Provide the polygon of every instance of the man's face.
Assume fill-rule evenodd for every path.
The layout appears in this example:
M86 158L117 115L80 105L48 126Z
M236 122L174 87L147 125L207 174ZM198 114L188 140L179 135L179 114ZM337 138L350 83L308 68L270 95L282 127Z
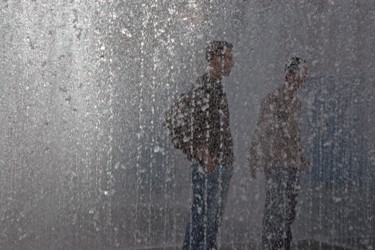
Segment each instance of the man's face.
M233 54L231 49L227 49L224 55L223 60L224 60L223 73L224 76L229 76L232 68L234 64L233 58Z
M299 70L289 75L288 81L294 84L294 86L298 88L305 87L309 72L308 69L307 65L303 65Z
M227 48L223 56L216 56L212 59L211 64L211 66L215 68L218 71L224 76L229 76L232 68L234 64L232 50Z
M308 69L307 65L303 65L302 69L297 73L296 81L298 82L300 88L301 87L305 87L309 72Z

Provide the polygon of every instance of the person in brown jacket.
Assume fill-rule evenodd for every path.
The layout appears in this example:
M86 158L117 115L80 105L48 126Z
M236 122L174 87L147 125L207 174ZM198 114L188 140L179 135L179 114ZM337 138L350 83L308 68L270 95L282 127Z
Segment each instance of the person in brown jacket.
M250 152L249 163L252 177L256 177L257 168L263 167L264 169L266 180L265 186L266 190L266 197L264 214L263 218L262 241L263 249L290 249L290 245L292 238L291 225L295 219L296 214L295 210L298 191L298 182L299 172L307 167L310 163L305 158L302 151L299 132L298 121L301 109L301 103L296 94L298 89L305 87L308 74L308 68L305 61L297 57L292 57L285 67L285 83L270 93L262 100L259 117L251 145Z

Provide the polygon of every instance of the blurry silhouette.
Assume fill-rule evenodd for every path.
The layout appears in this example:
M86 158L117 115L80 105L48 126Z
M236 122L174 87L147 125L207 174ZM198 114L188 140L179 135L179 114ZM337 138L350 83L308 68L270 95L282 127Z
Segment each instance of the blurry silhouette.
M183 249L217 249L216 241L218 231L222 218L225 203L233 170L233 144L229 124L229 111L227 99L221 82L222 76L229 76L233 64L232 45L224 41L212 41L206 49L206 56L209 66L206 73L201 76L187 93L183 94L170 108L165 114L165 124L170 134L175 148L182 150L192 163L192 189L193 193L190 219L187 224Z
M305 159L301 148L298 121L301 109L301 102L296 95L298 89L305 86L308 75L308 68L305 61L298 57L294 57L285 65L285 83L267 95L262 101L259 117L250 150L250 155L249 162L252 175L255 179L258 168L263 167L266 179L265 187L266 191L266 197L263 221L262 241L263 249L290 249L291 239L292 241L291 225L295 219L296 213L295 209L299 186L298 180L300 171L305 169L309 166L309 161Z

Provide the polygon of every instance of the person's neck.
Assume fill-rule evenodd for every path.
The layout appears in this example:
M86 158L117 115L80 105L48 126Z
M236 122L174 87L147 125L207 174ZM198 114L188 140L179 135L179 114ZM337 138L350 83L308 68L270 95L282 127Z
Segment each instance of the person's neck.
M210 67L209 72L210 77L214 78L216 80L220 80L222 79L222 75L220 71L213 69L215 68L211 68Z
M296 85L292 82L290 82L286 81L284 85L284 91L288 96L291 99L293 99L296 94L297 90L297 89Z

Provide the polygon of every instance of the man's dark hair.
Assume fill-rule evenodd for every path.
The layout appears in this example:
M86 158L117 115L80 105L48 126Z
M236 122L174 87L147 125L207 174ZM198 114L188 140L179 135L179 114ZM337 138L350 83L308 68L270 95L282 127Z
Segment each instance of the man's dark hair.
M205 56L207 61L210 62L214 57L215 56L223 56L225 52L225 49L232 49L233 47L233 45L225 41L212 41L206 48Z
M302 65L305 64L306 64L306 62L305 60L298 57L292 57L289 61L285 66L285 72L286 74L290 73L294 73L298 72Z

